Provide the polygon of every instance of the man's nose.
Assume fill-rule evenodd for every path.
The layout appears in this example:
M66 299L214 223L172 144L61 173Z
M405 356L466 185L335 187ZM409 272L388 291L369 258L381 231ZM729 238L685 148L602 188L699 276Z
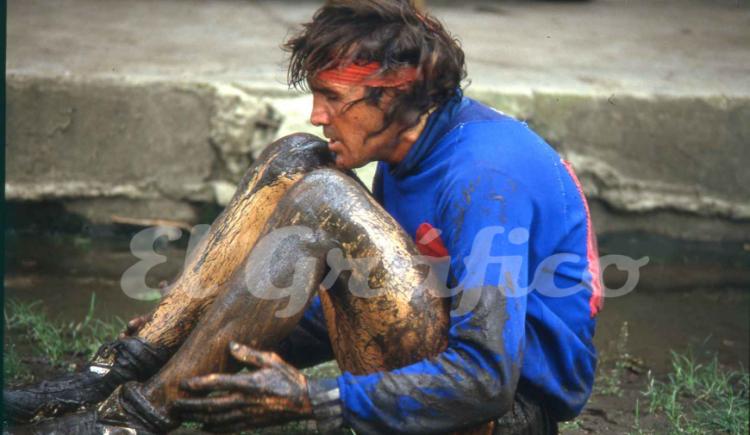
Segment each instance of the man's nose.
M313 105L310 117L310 122L315 126L324 126L330 124L330 116L327 109L325 107L319 100L318 98L314 97L313 100Z

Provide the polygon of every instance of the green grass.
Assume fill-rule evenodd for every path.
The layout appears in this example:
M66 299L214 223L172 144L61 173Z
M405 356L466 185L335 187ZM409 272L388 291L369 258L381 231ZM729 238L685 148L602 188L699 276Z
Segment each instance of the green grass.
M691 353L684 355L672 351L672 370L665 381L656 380L649 372L648 386L644 394L648 400L648 413L661 413L666 416L671 426L671 432L677 434L694 434L715 433L748 434L748 410L750 405L748 401L749 383L750 376L747 371L725 370L720 366L716 357L704 364L698 363Z
M559 422L559 431L564 432L583 429L582 423L578 420L573 420L569 421Z
M31 379L31 374L27 368L22 363L14 344L9 344L4 348L3 359L3 363L4 379L13 379L19 381L27 381Z
M102 343L114 339L124 328L124 323L119 317L111 321L105 321L94 318L96 297L92 294L87 315L79 322L71 322L67 323L51 320L43 310L40 302L26 303L11 300L6 303L5 320L9 338L4 350L5 377L16 380L25 376L24 370L14 342L24 340L33 348L31 357L42 358L52 366L66 366L72 357L85 357L92 356Z
M611 368L607 370L603 368L610 364L600 364L595 386L597 393L621 397L623 393L622 382L625 374L628 370L634 373L642 373L644 364L641 360L635 357L628 352L629 330L629 325L626 320L621 326L618 335L614 341L614 348L610 350L610 356L601 362L612 363Z

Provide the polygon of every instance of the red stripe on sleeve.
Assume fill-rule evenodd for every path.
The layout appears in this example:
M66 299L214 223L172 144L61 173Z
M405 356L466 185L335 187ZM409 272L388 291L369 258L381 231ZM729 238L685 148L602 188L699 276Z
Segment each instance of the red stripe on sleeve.
M586 216L587 236L587 250L588 270L592 278L592 295L589 301L590 312L592 317L596 316L603 306L603 296L598 248L593 226L591 219L589 207L580 182L573 169L570 163L564 160L561 160L567 171L572 178L578 190L585 209Z

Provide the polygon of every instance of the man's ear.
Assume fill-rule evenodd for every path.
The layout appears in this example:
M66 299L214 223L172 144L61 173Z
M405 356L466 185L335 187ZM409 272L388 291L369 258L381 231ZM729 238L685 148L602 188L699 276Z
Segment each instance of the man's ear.
M397 95L401 93L398 88L392 88L381 88L381 93L378 102L378 106L383 112L387 112L387 111L392 103L396 98Z
M433 110L427 112L420 115L418 122L415 126L403 132L401 136L403 140L407 140L411 142L416 142L418 139L424 127L429 116Z

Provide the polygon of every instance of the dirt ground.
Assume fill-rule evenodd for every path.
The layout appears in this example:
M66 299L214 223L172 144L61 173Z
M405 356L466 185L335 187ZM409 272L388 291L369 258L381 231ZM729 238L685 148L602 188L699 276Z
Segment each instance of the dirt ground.
M644 286L621 298L608 299L599 317L595 341L599 354L599 367L592 397L578 419L560 424L562 434L612 434L675 433L670 415L660 410L650 412L648 392L653 382L668 382L675 369L673 362L674 355L694 355L698 365L716 358L719 373L738 371L747 375L749 338L747 325L750 318L750 294L744 286L730 290L718 286L665 290L664 285L689 267L695 271L707 270L703 260L674 270L681 271L668 275L663 272L667 259L654 258L654 273L661 272L659 279L644 280ZM29 320L33 327L5 329L5 373L7 386L34 379L48 379L83 366L92 350L86 347L89 342L94 346L112 334L99 329L117 330L124 324L123 320L147 310L151 303L130 300L121 293L117 276L133 259L117 244L80 240L74 243L64 237L59 243L43 244L37 240L21 239L8 264L10 273L5 276L6 298L6 328L14 314L12 301L18 301L26 306L34 304L46 314ZM94 292L96 296L95 319L90 324L88 340L79 341L79 352L73 355L66 351L54 367L42 355L39 344L30 342L34 331L47 330L51 334L58 328L62 330L60 337L69 337L87 313ZM179 268L181 256L173 253L163 272L150 277L154 284ZM329 363L307 371L310 376L330 376L338 374L334 363ZM309 433L307 426L293 425L265 430L259 433ZM685 394L679 400L686 410L695 398ZM59 246L77 246L74 250L59 256ZM183 434L200 433L197 429L186 427L175 432ZM104 266L113 270L110 274L98 272L96 281L90 278ZM682 256L685 250L681 244L669 249ZM17 371L9 374L8 363L11 355ZM720 256L712 251L705 257L714 261ZM21 246L36 246L34 252L26 253ZM746 424L744 429L734 433L748 433ZM51 252L58 253L51 258L45 257ZM747 408L746 388L744 404ZM700 430L691 433L708 433Z
M645 400L643 392L647 389L648 379L646 373L637 373L627 370L620 379L620 391L615 393L603 392L601 388L596 387L587 405L580 416L572 422L561 423L561 433L573 435L588 434L630 434L639 432L635 429L639 426L642 432L660 434L669 432L670 425L666 416L649 414L639 417L639 425L636 424L636 406L645 408Z
M644 392L648 389L649 378L648 373L638 360L630 361L618 370L615 361L606 361L599 367L599 374L593 394L581 415L572 422L565 422L560 425L560 433L570 435L601 434L662 434L672 432L669 420L665 415L648 413L648 402ZM70 369L74 370L86 363L86 357L78 356L70 359L67 366L52 367L42 358L27 357L21 358L29 373L33 373L36 379L49 379L61 374ZM255 432L263 434L290 433L309 433L309 428L295 424L290 426L271 428ZM334 364L328 363L308 371L309 375L316 377L336 375L338 371ZM183 435L197 435L205 433L193 427L182 427L172 433ZM666 374L657 374L656 378L664 378ZM19 384L11 381L8 385ZM27 377L23 381L27 381L31 378Z

